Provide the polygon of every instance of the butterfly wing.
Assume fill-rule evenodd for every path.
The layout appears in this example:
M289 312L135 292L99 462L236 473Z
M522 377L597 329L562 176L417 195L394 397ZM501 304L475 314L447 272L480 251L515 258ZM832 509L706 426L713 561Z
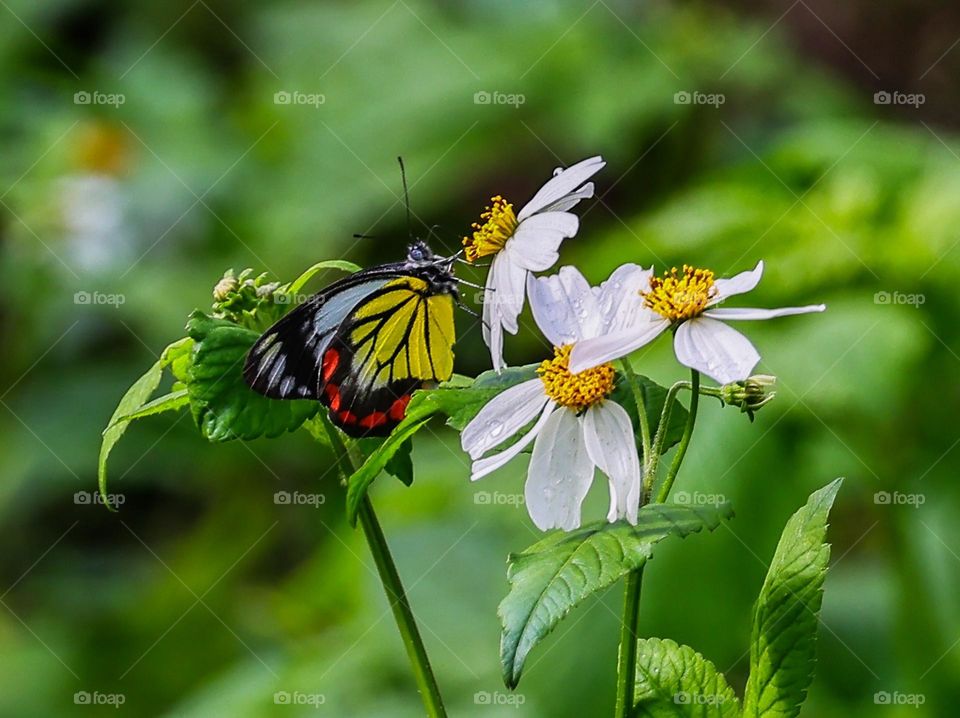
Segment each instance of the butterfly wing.
M388 281L360 303L341 325L329 345L322 360L321 372L325 380L323 401L330 407L330 419L350 435L385 435L402 419L412 392L431 381L439 382L449 379L453 371L453 346L455 335L452 294L443 292L437 293L426 279L410 275Z
M279 399L322 399L322 359L324 352L342 322L363 299L398 275L400 270L385 266L381 271L360 272L336 282L292 310L267 330L248 352L244 368L244 379L252 389L270 398Z

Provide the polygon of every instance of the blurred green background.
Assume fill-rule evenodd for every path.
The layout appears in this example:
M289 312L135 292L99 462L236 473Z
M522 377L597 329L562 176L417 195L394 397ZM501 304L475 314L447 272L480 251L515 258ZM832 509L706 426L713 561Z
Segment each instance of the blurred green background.
M599 198L581 204L582 230L561 252L597 283L624 260L665 267L688 262L731 275L765 259L767 276L743 305L776 306L826 301L827 314L744 326L764 356L760 369L780 377L780 394L755 421L706 400L678 487L697 501L718 493L735 503L737 518L714 533L664 544L645 575L642 631L693 645L743 688L751 607L783 524L813 489L846 475L832 519L833 564L826 586L817 675L803 716L954 716L960 695L960 544L957 431L960 267L959 12L935 2L833 3L424 2L158 2L5 0L0 21L0 340L0 716L120 715L153 716L418 716L422 710L363 537L347 525L330 458L302 435L245 444L205 445L184 413L134 424L113 455L111 488L124 499L117 515L91 504L100 434L121 394L182 331L190 310L209 307L211 289L226 267L254 267L288 280L317 260L340 256L366 265L400 257L407 236L395 156L406 158L417 235L436 223L434 248L451 251L493 193L523 204L557 166L602 153L609 165L596 179ZM512 498L522 491L523 460L472 486L454 433L439 426L418 436L414 487L383 477L372 491L453 716L603 716L612 710L620 586L576 609L532 655L515 699L499 680L497 603L506 591L505 556L534 542L537 531ZM473 374L489 366L475 319L461 313L457 371ZM636 368L665 384L683 377L665 341L636 356ZM538 361L547 351L531 331L507 343L511 363ZM281 491L323 495L313 506L276 503ZM922 698L921 707L877 704L877 692ZM278 704L276 693L323 697L320 706ZM587 502L590 519L603 515L602 488Z

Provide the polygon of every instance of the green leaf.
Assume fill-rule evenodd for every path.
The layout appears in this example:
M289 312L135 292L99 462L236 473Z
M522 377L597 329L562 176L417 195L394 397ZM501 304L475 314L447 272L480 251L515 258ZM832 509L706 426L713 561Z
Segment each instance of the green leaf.
M668 391L669 390L645 376L637 374L636 378L648 419L651 434L655 434L657 430ZM610 398L626 409L634 426L638 444L640 447L640 433L639 414L633 393L625 376L618 374L617 384ZM678 400L674 399L661 454L664 453L679 442L682 436L689 412Z
M275 437L298 428L318 411L320 403L312 400L271 400L251 390L243 378L242 371L246 354L259 336L256 332L225 320L212 318L198 311L192 314L187 325L188 334L196 341L192 363L187 373L186 381L193 415L203 436L210 441L248 440L260 437Z
M300 291L311 278L320 271L326 269L339 269L345 272L352 273L360 271L361 267L355 263L344 260L327 260L316 263L306 270L285 288L285 293L291 297L299 293Z
M138 417L161 381L163 369L172 363L180 360L189 353L192 342L189 338L184 338L170 345L164 350L156 363L130 387L121 399L108 424L108 428L104 431L98 460L98 485L104 504L109 508L113 508L108 500L106 483L107 479L106 468L108 458L113 448L125 432L131 420Z
M392 432L367 458L364 463L349 479L347 497L347 515L351 524L355 524L359 507L371 483L384 469L404 480L403 476L390 470L391 459L416 432L423 428L433 415L442 414L448 417L446 423L457 430L462 429L490 399L509 387L533 377L535 365L507 369L499 375L492 371L481 374L472 384L466 385L459 377L434 389L421 390L414 393L406 411L405 417Z
M384 470L391 475L396 477L408 487L412 485L414 477L414 469L412 459L412 439L408 439L398 447L397 452L393 454L384 466Z
M122 422L127 422L172 410L176 410L189 404L189 399L187 389L181 389L156 398L144 404L136 411L126 415L117 420L117 423Z
M750 673L745 692L743 714L745 718L793 718L798 715L813 676L818 618L831 547L825 543L828 515L843 479L838 479L811 495L806 505L796 512L786 524L755 607L750 652Z
M637 667L633 718L738 718L739 708L736 694L713 664L691 648L667 639L650 638L638 640Z
M574 607L588 596L609 586L627 573L641 567L651 555L653 545L669 535L685 536L705 527L713 531L723 518L733 516L729 503L711 507L697 507L672 504L649 504L640 508L636 527L625 522L609 523L602 521L589 524L569 533L560 531L552 533L520 554L513 554L508 559L509 592L498 608L503 629L501 637L501 664L506 685L512 689L517 685L528 653Z

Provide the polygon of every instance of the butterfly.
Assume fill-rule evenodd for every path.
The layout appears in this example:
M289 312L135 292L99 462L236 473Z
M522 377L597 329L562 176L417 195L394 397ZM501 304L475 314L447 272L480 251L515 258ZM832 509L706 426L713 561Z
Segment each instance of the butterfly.
M303 302L264 332L247 354L243 374L248 385L257 392L273 399L315 399L327 406L330 421L353 437L387 435L403 418L412 393L428 382L447 381L453 374L454 304L460 301L452 266L455 257L446 258L435 255L425 242L417 241L408 247L407 260L370 267L339 280Z

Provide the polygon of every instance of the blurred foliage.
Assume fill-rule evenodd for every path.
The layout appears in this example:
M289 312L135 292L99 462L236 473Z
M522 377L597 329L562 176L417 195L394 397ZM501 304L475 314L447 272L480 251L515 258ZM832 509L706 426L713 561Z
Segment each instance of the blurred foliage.
M768 273L748 303L770 307L826 300L827 314L747 326L764 357L760 370L778 376L778 397L753 422L706 400L677 490L722 495L736 507L736 520L662 550L645 572L641 630L695 647L743 692L752 603L785 520L813 489L846 475L829 534L834 556L826 584L817 676L804 714L824 718L879 715L875 692L923 694L922 707L883 707L884 715L949 716L960 697L960 584L956 435L958 336L960 141L941 128L918 123L907 109L872 105L872 92L845 83L785 42L785 28L708 5L481 1L454 3L141 3L10 0L0 11L0 93L4 100L0 162L0 339L0 507L5 550L0 566L0 716L117 715L113 706L74 705L74 693L124 694L123 714L195 716L328 715L415 716L422 710L361 535L347 525L331 459L305 436L210 446L180 414L144 418L113 453L111 491L123 493L118 515L95 503L98 436L123 392L182 331L190 310L210 306L212 288L231 265L291 278L319 259L340 256L366 265L400 256L407 236L396 155L407 162L415 233L450 252L493 193L523 202L556 167L601 152L609 165L597 179L599 199L581 206L582 233L564 246L562 259L598 282L623 260L665 267L687 261L730 275L765 259ZM506 591L505 558L540 536L513 497L522 491L522 461L472 487L455 433L438 425L415 442L416 483L380 482L372 490L453 715L604 715L612 706L620 588L577 609L527 661L519 706L501 703L496 606ZM488 367L476 320L463 314L456 371L472 375ZM635 357L638 370L663 384L684 377L664 341ZM547 350L532 330L506 347L511 364L540 361ZM321 708L275 704L277 691L325 696ZM724 93L723 105L676 104L675 92ZM475 104L478 91L524 95L522 105ZM324 496L311 504L275 501L276 492ZM923 505L883 503L883 497L920 493ZM587 518L601 517L603 495L588 498ZM282 104L284 91L314 104ZM96 104L120 93L123 104Z

